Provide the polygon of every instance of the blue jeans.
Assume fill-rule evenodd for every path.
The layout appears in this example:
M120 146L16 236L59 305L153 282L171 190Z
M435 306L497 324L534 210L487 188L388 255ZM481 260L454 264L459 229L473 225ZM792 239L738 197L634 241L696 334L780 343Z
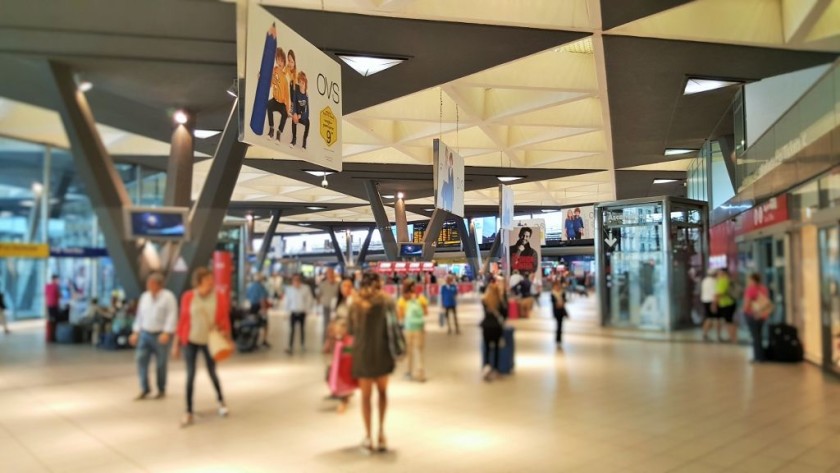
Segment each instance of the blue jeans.
M155 354L157 374L156 374L158 391L162 393L166 392L167 370L167 365L169 353L169 343L165 344L161 344L158 339L159 335L144 331L140 332L136 353L136 358L141 388L142 392L146 393L150 392L148 376L148 366L152 355Z
M765 351L763 345L763 328L765 323L765 319L757 319L747 315L746 319L752 340L753 350L753 359L757 361L766 361Z

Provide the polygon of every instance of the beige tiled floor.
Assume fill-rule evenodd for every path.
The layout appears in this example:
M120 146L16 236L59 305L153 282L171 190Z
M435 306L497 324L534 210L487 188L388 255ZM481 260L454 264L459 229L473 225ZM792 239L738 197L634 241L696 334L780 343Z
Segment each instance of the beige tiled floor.
M582 315L571 324L565 352L559 354L553 347L550 319L521 321L517 330L516 374L488 384L480 380L476 305L462 306L463 336L448 336L430 322L427 359L429 382L420 386L393 376L387 425L392 453L365 457L355 449L362 436L358 399L344 416L332 412L333 404L324 400L323 363L315 352L289 358L279 349L234 358L221 367L222 381L232 414L227 420L214 417L210 384L203 372L198 375L197 408L205 415L190 429L177 428L183 407L183 363L171 365L169 395L165 401L130 402L137 391L131 352L99 352L85 346L43 346L40 328L17 325L12 336L0 336L0 470L7 472L425 472L798 472L840 472L840 382L809 365L748 365L746 348L728 345L642 341L591 336L593 321ZM309 320L310 338L317 335L318 320ZM274 330L276 346L286 330Z

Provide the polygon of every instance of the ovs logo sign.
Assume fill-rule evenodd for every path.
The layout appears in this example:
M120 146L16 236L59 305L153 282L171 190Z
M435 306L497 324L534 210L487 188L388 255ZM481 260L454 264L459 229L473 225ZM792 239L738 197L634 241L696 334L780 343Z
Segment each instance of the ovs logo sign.
M327 106L320 111L320 134L327 146L331 146L339 140L338 131L338 120L331 108ZM330 80L323 74L318 74L317 79L317 85L318 93L328 101L338 105L341 101L341 92L339 84Z

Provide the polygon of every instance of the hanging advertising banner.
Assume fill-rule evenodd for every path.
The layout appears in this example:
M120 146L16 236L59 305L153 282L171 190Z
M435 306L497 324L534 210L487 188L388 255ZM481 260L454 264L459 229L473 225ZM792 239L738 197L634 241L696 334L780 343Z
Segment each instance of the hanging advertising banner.
M48 258L50 254L49 246L46 244L32 243L10 243L4 242L0 244L0 258L28 258L39 259Z
M540 245L546 245L546 219L523 219L521 220L515 220L516 227L529 227L536 230L539 230L540 241Z
M516 270L523 274L525 273L530 274L538 273L540 268L541 250L539 243L541 237L539 228L535 227L521 226L508 231L508 241L513 242L509 249L510 272Z
M341 69L339 64L252 0L248 2L247 10L244 85L240 86L240 141L294 157L332 170L341 171L342 163L341 122L342 118Z
M514 224L513 218L514 216L514 195L513 190L511 187L504 185L499 185L500 203L500 208L499 212L500 216L500 228L506 230L513 228Z
M435 207L460 217L464 217L464 179L465 173L463 157L436 138L433 142L434 157L433 166L434 173Z

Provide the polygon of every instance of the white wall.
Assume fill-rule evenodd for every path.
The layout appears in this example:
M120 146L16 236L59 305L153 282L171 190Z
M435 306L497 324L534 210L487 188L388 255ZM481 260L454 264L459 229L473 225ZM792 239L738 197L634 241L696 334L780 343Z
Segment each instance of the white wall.
M768 78L745 86L745 103L747 143L747 147L751 146L820 78L829 68L831 64L827 64Z

